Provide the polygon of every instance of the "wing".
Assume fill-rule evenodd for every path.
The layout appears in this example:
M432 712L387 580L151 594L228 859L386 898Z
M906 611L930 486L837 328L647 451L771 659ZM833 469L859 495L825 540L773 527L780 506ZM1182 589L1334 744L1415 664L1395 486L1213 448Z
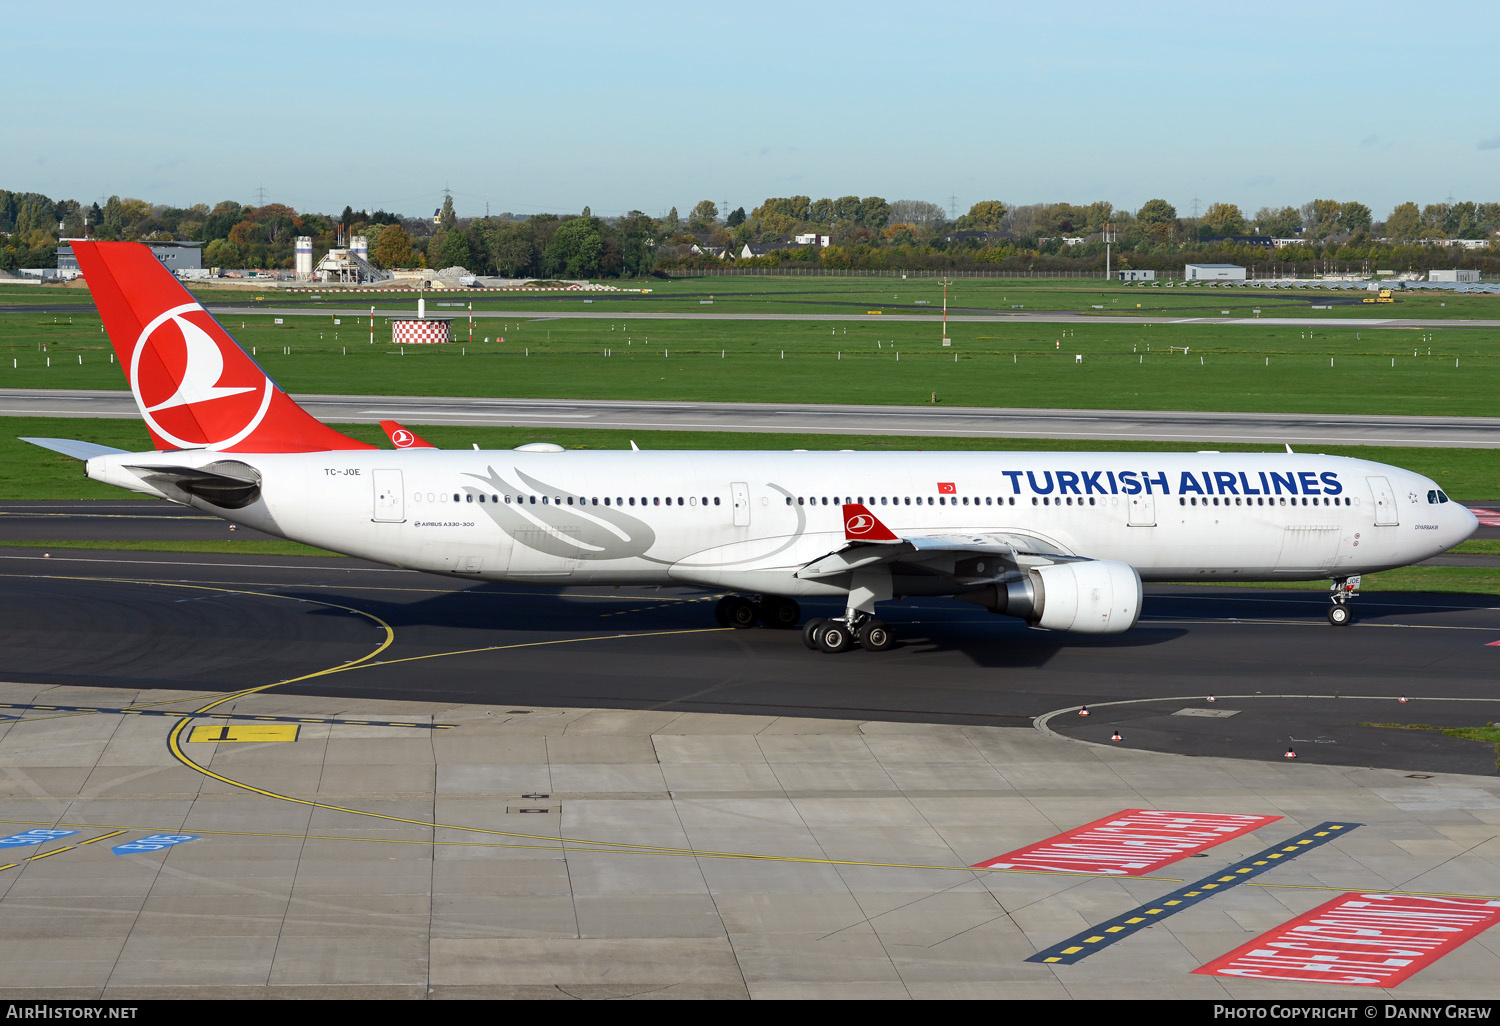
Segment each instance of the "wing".
M795 573L798 578L811 580L832 577L880 565L889 565L895 574L950 577L955 587L997 582L1024 573L1029 567L1081 560L1077 555L1050 551L1037 539L1018 534L930 534L897 536L860 503L844 504L846 540L842 547L808 563Z

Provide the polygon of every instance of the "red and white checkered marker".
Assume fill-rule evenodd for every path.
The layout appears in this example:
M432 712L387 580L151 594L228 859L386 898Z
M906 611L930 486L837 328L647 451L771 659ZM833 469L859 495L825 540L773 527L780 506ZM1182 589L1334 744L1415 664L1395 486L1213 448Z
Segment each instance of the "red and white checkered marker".
M1087 706L1084 706L1079 709L1078 715L1081 717L1086 717L1090 715L1090 712Z
M1284 759L1296 759L1297 755L1293 749L1289 747L1286 751L1284 755Z
M1496 527L1500 527L1500 511L1491 510L1479 508L1470 508L1470 512L1474 514L1482 526Z
M444 344L450 342L450 325L448 321L428 320L396 320L392 319L392 344Z

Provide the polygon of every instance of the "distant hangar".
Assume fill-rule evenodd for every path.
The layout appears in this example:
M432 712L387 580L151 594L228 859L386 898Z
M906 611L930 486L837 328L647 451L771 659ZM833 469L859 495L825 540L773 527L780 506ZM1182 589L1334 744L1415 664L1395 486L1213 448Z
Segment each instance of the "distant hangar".
M1246 267L1240 265L1202 263L1185 265L1184 280L1237 280L1242 281L1247 279Z

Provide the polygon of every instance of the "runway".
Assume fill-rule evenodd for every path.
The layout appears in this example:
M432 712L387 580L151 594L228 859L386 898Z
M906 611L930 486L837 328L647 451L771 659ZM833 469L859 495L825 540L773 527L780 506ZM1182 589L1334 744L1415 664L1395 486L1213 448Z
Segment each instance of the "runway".
M1500 627L1487 601L1461 596L1363 596L1355 627L1329 628L1319 594L1212 588L1151 588L1142 625L1118 639L1056 637L954 602L898 602L887 613L903 643L890 653L814 654L791 632L717 629L706 594L683 589L521 588L456 581L338 559L0 548L0 821L24 847L0 852L0 997L207 997L1190 998L1349 997L1348 987L1193 975L1208 960L1345 892L1490 896L1500 875L1500 787L1493 745L1368 723L1477 724L1500 718L1493 691ZM1255 816L1253 832L1211 844L1201 859L1145 873L966 868L1124 809ZM1042 957L1141 902L1159 902L1201 875L1251 863L1264 846L1326 840L1329 821L1351 833L1066 966ZM1495 998L1500 954L1486 937L1383 993L1453 1002ZM224 532L214 521L131 518L151 504L117 503L99 513L124 533ZM37 504L26 524L61 532L69 509ZM5 505L0 531L13 538L15 504Z
M1081 410L923 406L913 407L581 400L539 400L357 395L296 395L295 400L319 420L366 424L392 418L414 426L439 424L768 433L802 433L924 437L961 436L967 437L1154 440L1199 445L1234 443L1312 447L1320 445L1372 445L1473 448L1500 448L1500 418ZM128 391L6 389L0 392L0 415L132 419L140 416Z

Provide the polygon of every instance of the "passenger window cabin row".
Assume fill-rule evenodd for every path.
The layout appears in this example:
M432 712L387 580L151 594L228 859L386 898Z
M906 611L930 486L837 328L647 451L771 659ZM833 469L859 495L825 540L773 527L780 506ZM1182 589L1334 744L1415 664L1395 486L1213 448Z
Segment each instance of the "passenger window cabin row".
M1269 505L1292 506L1300 506L1351 506L1353 501L1351 496L1333 497L1324 496L1258 497L1235 497L1232 505L1261 506ZM1179 504L1189 506L1221 506L1220 497L1207 497L1189 496L1179 498ZM1222 498L1222 506L1231 506L1229 495Z
M848 497L786 497L786 505L811 506L821 505L825 506L852 503L866 504L870 506L933 505L981 505L981 497L976 496L971 499L967 496L940 496L933 497L897 497L883 496L866 498L862 496ZM983 505L1007 505L1007 497L988 497L983 497ZM1015 497L1009 497L1008 504L1015 506Z
M451 494L451 502L533 505L584 506L721 506L721 497L628 497L520 496L469 492ZM981 497L940 496L856 497L786 497L786 506L837 506L847 503L858 503L873 506L944 506L981 506ZM1298 505L1351 506L1353 499L1348 496L1337 497L1319 496L1244 497L1234 496L1232 506ZM1071 497L1031 496L1031 505L1054 506L1097 506L1096 497ZM1230 496L1218 497L1178 496L1181 506L1231 506ZM414 502L450 502L449 493L414 492ZM1017 498L983 496L983 506L1015 506ZM1450 501L1441 491L1429 492L1428 503L1435 504Z
M637 506L674 506L721 505L721 497L638 497L592 497L519 495L515 496L469 492L451 494L452 503L470 502L525 505L590 506ZM449 494L426 492L425 501L446 503L450 501ZM424 501L424 493L413 492L413 501L420 502Z

